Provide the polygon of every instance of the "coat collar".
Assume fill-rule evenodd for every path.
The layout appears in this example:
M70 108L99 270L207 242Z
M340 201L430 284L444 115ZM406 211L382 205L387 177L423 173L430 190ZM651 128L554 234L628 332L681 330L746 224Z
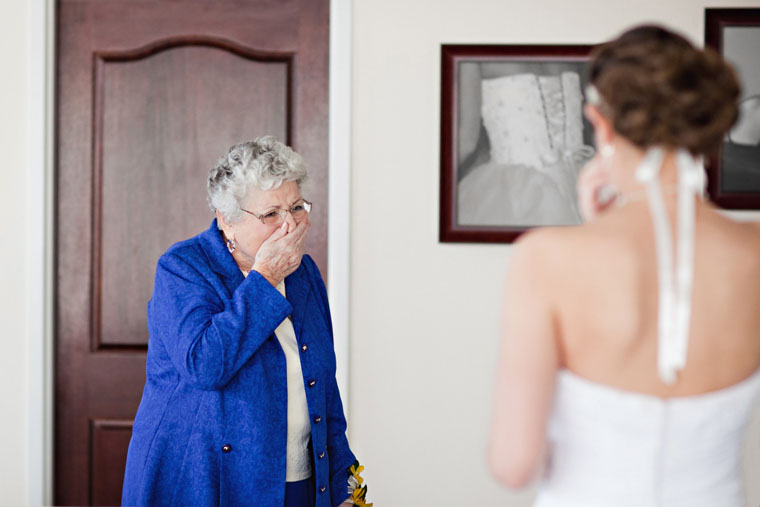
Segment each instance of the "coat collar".
M215 218L208 229L200 234L200 241L203 249L209 259L211 269L227 281L228 286L233 292L244 279L243 275L234 259L227 249L222 235L218 227ZM307 270L302 262L295 272L285 278L286 297L293 309L291 318L296 336L300 337L306 312L311 294L311 285L308 278Z
M223 236L217 225L217 220L213 219L209 228L200 235L200 241L203 249L209 259L211 269L228 281L233 282L232 289L236 288L244 279L243 275L234 259L227 249Z

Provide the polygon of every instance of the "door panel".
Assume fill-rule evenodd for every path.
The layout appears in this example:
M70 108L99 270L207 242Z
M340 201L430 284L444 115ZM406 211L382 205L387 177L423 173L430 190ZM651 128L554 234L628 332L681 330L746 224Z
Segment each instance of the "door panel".
M147 336L145 308L151 293L157 258L172 244L205 230L213 217L206 203L205 185L208 171L231 144L270 133L287 142L306 158L311 179L304 196L315 202L307 249L323 271L326 265L328 0L234 1L200 1L62 0L58 7L56 238L56 365L55 502L62 505L119 504L127 442L144 383Z
M91 442L89 458L92 466L92 474L90 482L90 497L93 505L113 505L121 503L115 497L114 492L120 491L123 480L123 467L114 466L114 461L125 461L133 423L129 420L122 421L118 420L97 419L91 421L90 430L90 438Z
M201 198L205 181L204 176L233 140L247 139L254 132L268 132L283 140L288 139L289 91L292 54L262 62L228 51L209 42L209 46L181 45L128 59L122 54L98 55L96 60L95 145L99 158L95 160L94 175L96 193L94 238L95 310L101 321L95 323L95 348L147 344L145 302L134 298L134 294L150 294L154 273L141 267L154 265L168 244L190 237L208 226L210 211ZM236 79L218 79L235 75ZM116 265L118 269L104 269Z

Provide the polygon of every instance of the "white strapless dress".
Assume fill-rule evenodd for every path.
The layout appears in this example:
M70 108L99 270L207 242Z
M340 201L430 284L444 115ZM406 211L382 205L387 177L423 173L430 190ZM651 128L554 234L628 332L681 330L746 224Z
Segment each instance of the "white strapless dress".
M705 394L667 399L613 388L587 380L563 369L558 375L555 404L548 428L549 453L548 464L540 484L535 507L736 507L745 505L742 464L745 431L760 391L760 369L738 384Z

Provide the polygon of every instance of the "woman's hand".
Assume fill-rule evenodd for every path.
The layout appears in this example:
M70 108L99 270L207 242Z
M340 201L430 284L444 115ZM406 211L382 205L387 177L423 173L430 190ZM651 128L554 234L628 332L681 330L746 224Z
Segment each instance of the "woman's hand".
M590 221L609 208L614 202L617 196L615 189L611 182L609 174L602 166L599 155L595 156L584 166L579 175L578 186L578 198L581 214L586 222Z
M304 252L306 233L310 226L310 223L307 216L295 229L289 231L290 225L287 220L263 242L257 251L252 268L263 276L275 287L299 267Z

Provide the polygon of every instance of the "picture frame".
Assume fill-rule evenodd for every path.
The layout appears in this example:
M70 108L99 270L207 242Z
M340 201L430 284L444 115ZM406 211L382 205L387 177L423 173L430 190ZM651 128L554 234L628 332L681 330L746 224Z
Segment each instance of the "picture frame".
M594 45L484 45L442 44L441 50L440 213L439 242L511 243L530 228L549 225L572 225L581 223L576 194L577 172L594 153L592 128L583 115L589 55Z
M742 86L742 93L739 99L739 119L726 137L717 155L706 164L709 198L718 206L728 209L760 209L760 8L723 9L707 8L705 12L705 45L714 49L733 65L739 75Z

